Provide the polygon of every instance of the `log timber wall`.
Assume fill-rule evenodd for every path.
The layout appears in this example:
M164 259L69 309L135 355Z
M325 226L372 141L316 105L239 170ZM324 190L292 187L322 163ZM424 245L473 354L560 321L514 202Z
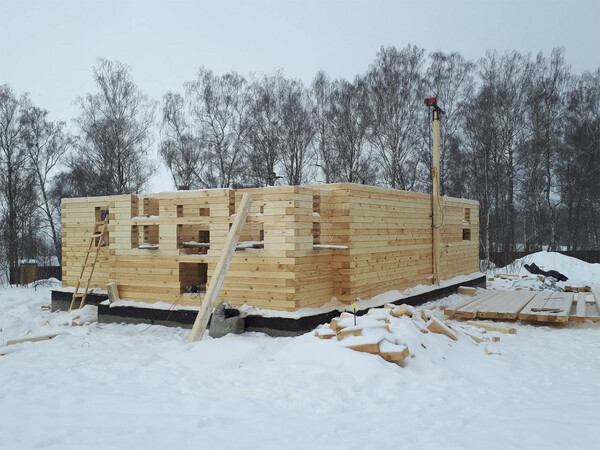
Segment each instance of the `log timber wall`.
M254 201L240 241L264 244L264 248L250 248L236 251L220 295L234 305L249 304L261 308L292 311L303 307L319 307L334 297L348 304L358 297L366 299L391 289L403 290L418 284L431 284L432 258L431 195L344 183L325 185L272 187L240 190L224 189L66 199L62 201L63 239L63 287L75 286L95 222L109 213L109 245L102 248L91 286L105 289L108 282L117 282L120 298L134 301L178 303L185 305L200 305L202 294L184 293L190 284L202 288L212 275L243 192L251 192ZM440 201L443 214L440 244L440 277L446 279L478 271L478 246L479 236L478 205L476 201L443 197ZM343 248L319 248L320 245L339 246Z

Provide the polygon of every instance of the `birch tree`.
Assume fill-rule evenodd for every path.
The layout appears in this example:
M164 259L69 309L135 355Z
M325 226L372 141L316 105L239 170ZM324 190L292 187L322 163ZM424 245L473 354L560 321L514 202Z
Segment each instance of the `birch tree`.
M100 58L93 72L98 92L76 99L81 113L75 121L79 129L77 144L78 154L69 161L72 176L80 175L81 168L85 168L87 183L77 179L71 184L84 191L75 193L79 195L108 195L136 193L146 189L154 171L154 166L149 157L149 152L152 141L152 127L154 123L155 103L148 98L133 81L129 67L117 61L111 61Z
M220 76L207 69L201 68L198 73L196 80L185 84L186 94L195 123L197 138L202 141L204 153L203 158L204 164L209 166L206 172L211 174L210 187L230 187L239 180L244 166L244 147L248 125L246 114L248 107L247 84L245 78L235 72L231 72ZM210 180L207 175L204 180Z
M377 54L375 62L371 66L367 76L370 105L372 116L369 140L377 154L382 169L381 174L384 184L393 188L408 190L413 189L417 177L420 160L421 136L423 113L424 83L422 69L424 62L424 51L414 46L408 46L400 51L393 47L382 47Z
M26 112L22 120L25 144L29 161L29 168L33 174L39 195L39 201L37 205L45 222L45 228L53 244L55 255L61 260L60 209L51 200L51 191L54 180L53 176L66 152L71 148L73 141L64 131L65 123L49 121L47 111L37 107L31 107Z

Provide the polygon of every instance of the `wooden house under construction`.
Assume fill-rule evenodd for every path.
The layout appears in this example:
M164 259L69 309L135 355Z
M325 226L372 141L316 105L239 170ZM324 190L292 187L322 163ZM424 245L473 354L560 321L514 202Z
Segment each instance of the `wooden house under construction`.
M63 287L75 287L80 276L92 234L99 223L108 217L108 235L99 251L90 287L106 289L108 283L116 283L120 299L142 302L199 306L206 285L213 274L243 193L251 193L253 202L219 296L234 306L246 304L265 309L287 311L320 307L334 298L348 304L359 298L366 299L393 289L402 290L420 284L432 284L436 269L441 280L478 271L479 226L477 201L440 197L439 258L433 258L432 195L345 183L323 185L270 187L251 189L220 189L64 199L62 203L62 258Z

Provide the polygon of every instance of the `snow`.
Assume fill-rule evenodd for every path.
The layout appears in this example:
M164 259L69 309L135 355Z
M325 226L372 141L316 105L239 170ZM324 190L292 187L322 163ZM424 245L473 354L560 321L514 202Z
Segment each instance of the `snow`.
M19 265L36 264L38 264L38 261L35 259L22 259L20 260L19 261Z
M185 305L174 304L163 302L156 302L152 303L135 301L122 299L115 300L111 303L108 299L100 303L103 305L109 305L110 308L117 307L131 307L148 309L167 310L176 310L199 311L201 307L197 306Z
M313 249L343 249L347 250L349 246L343 245L323 244L313 244Z
M42 257L38 259L23 259L19 260L19 265L33 264L37 264L39 266L50 266L55 267L61 265L57 257L55 256L45 256L47 257Z
M158 244L146 243L142 243L138 245L139 250L140 249L158 249L159 247L159 245Z
M493 287L497 289L501 289L505 287L511 288L517 286L528 288L538 285L537 276L530 273L523 265L534 263L543 270L547 271L551 270L555 270L565 275L569 279L565 282L557 282L555 287L575 286L577 287L590 286L594 292L600 292L600 264L591 264L578 259L554 252L541 251L518 259L508 266L490 271L490 276L497 274L517 274L521 276L528 275L527 278L517 283L511 282L511 280L502 280L496 279L493 283Z
M236 247L238 249L251 249L255 247L255 246L259 246L264 245L264 241L239 241Z
M160 216L156 215L149 215L145 216L138 216L132 217L131 221L132 220L142 221L145 220L152 221L159 220L160 218Z
M519 322L494 324L517 328L517 334L484 333L480 336L499 336L501 341L477 345L462 336L455 342L442 335L420 333L409 317L393 318L389 324L391 332L371 327L366 338L393 337L399 342L381 345L406 345L414 356L394 365L378 356L346 349L344 340L317 338L312 332L295 338L274 338L255 332L186 344L190 330L149 325L100 324L93 321L94 305L72 313L41 310L50 302L50 287L0 289L0 402L0 449L101 449L162 448L359 449L383 448L404 449L595 449L600 438L600 353L598 349L600 324L570 324L564 327L527 325ZM65 332L51 340L4 346L9 339ZM429 306L459 302L466 297L454 294ZM374 321L381 313L374 312L357 320ZM595 273L589 266L580 273ZM564 270L548 264L547 269ZM431 313L440 318L439 309Z

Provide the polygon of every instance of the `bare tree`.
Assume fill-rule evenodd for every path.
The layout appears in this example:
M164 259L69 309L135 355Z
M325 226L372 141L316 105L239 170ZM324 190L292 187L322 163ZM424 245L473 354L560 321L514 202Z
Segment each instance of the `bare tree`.
M10 282L16 282L19 263L22 225L27 218L35 216L35 208L36 194L34 188L34 181L28 168L28 157L24 140L24 125L23 118L29 106L29 99L25 96L17 97L9 85L0 85L0 211L2 219L2 237L3 257L7 264Z
M331 124L331 145L338 157L340 172L340 181L351 182L359 182L365 184L374 184L376 171L371 162L371 155L368 146L368 134L371 124L371 112L369 108L367 85L364 79L359 76L351 83L345 80L337 80L334 84L331 96L331 108L329 112L329 120Z
M239 178L244 166L243 155L244 145L248 124L246 113L248 107L247 88L245 79L235 72L227 73L221 76L216 75L211 71L201 67L195 81L186 83L186 93L195 122L197 131L202 140L206 152L205 159L210 166L213 187L231 187Z
M588 248L600 249L600 68L592 72L587 72L578 77L575 84L569 94L566 118L566 134L564 151L560 153L561 164L557 170L561 195L566 207L563 223L567 233L566 242L569 249L574 250L580 248L583 242L587 243Z
M249 168L248 178L249 184L257 186L274 185L276 178L276 168L281 159L282 132L281 113L281 97L280 93L283 82L283 76L280 72L269 76L263 76L252 83L250 87L250 106L247 117L248 121L247 157Z
M500 55L496 52L488 52L480 62L480 75L482 84L479 93L470 107L467 128L471 141L469 147L484 158L480 165L471 169L485 172L478 188L479 194L487 197L482 202L482 211L486 216L483 222L482 237L485 236L484 252L487 257L491 251L501 250L508 258L516 248L516 195L518 187L518 171L522 169L524 151L531 136L527 123L527 100L532 78L532 66L529 59L516 52Z
M87 183L80 180L72 184L84 187L84 191L76 195L112 195L139 192L146 188L153 171L153 165L148 158L148 151L152 142L151 129L154 122L155 103L142 93L131 77L129 67L117 61L99 59L94 71L94 76L99 92L78 98L77 102L81 110L81 114L76 120L80 133L78 143L79 154L69 162L72 176L76 175L79 167L86 167ZM85 186L93 187L94 191L90 192Z
M324 183L331 183L340 180L339 168L339 160L337 156L336 151L332 144L331 104L332 88L332 84L329 78L323 71L319 71L314 79L311 87L312 111L313 122L315 126L315 135L313 141L314 152L316 159L315 165L320 169L324 177Z
M292 185L300 185L307 181L307 170L311 161L311 145L315 132L315 128L311 112L308 94L300 81L294 80L287 80L283 85L280 93L282 97L281 101L280 118L282 129L281 145L282 149L282 162L287 184Z
M50 196L51 185L53 181L52 174L73 142L71 138L64 132L64 122L53 122L49 120L47 111L37 107L31 107L26 112L22 120L24 127L24 141L26 146L30 169L33 173L40 196L38 206L46 223L46 228L54 246L55 255L61 260L60 211L51 201Z
M214 181L210 169L206 163L206 153L203 147L202 137L194 134L192 125L187 115L184 99L180 94L170 92L164 95L162 113L162 125L161 129L163 134L160 144L159 154L171 173L175 186L187 186L194 189L201 188L214 187Z
M424 63L423 50L413 46L408 46L400 51L393 47L382 47L368 73L368 90L372 112L372 119L369 139L377 153L382 169L383 182L393 188L411 190L415 183L420 158L419 151L422 143L421 128L423 117L423 80L422 67Z
M564 59L564 51L560 49L554 49L548 59L540 53L537 57L533 68L531 88L528 104L530 108L530 124L532 136L532 144L529 156L528 167L537 167L537 173L529 173L532 177L539 178L542 183L538 186L529 186L536 190L527 192L528 199L532 196L535 203L528 205L531 209L542 213L548 210L549 216L546 220L538 215L534 218L534 226L542 230L549 249L554 250L559 250L558 219L561 201L555 180L556 170L560 164L560 160L564 129L564 120L566 112L566 94L570 81L569 69ZM538 192L543 193L543 204L539 201ZM538 165L533 159L538 158ZM542 226L542 221L549 226Z
M448 54L438 51L430 54L431 63L426 72L425 81L428 94L438 98L444 111L443 120L440 158L441 166L440 187L441 193L460 197L466 194L464 180L466 167L465 163L466 157L463 145L464 136L462 132L467 111L475 89L474 73L476 65L464 59L460 54L455 52ZM431 157L427 157L426 161L431 162ZM427 156L431 154L428 147Z

